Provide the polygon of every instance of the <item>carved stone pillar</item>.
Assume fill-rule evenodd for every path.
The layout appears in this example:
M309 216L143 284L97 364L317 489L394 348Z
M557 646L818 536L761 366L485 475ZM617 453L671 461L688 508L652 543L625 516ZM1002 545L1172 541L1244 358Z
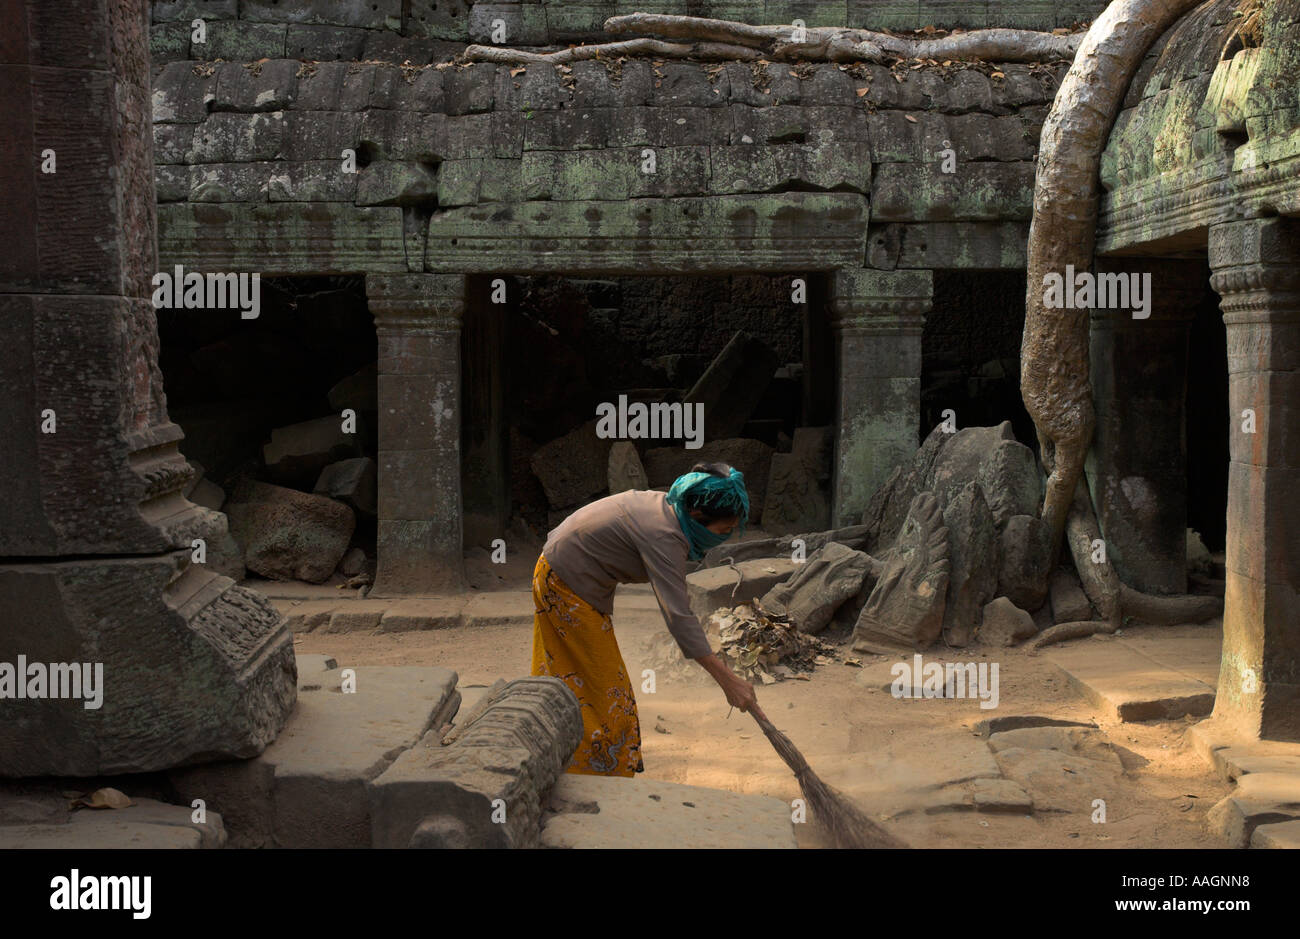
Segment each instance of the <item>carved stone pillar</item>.
M1228 223L1210 228L1211 285L1219 293L1226 326L1229 375L1230 448L1224 641L1214 715L1248 734L1268 739L1300 741L1300 220L1273 218Z
M15 1L0 5L0 202L9 247L0 254L0 333L6 341L0 372L0 776L92 775L154 771L198 761L256 756L281 730L296 698L296 662L285 620L266 599L193 561L192 541L223 536L225 518L186 501L183 488L194 472L176 449L183 432L168 417L158 361L158 338L151 283L157 260L149 74L149 4L136 0Z
M378 564L372 596L439 595L465 588L461 480L461 325L465 307L466 277L462 275L395 274L367 276L367 291L378 334Z
M1144 592L1163 594L1186 593L1187 472L1185 410L1189 335L1197 308L1206 294L1208 274L1203 262L1144 258L1099 258L1096 265L1097 278L1119 275L1131 287L1135 274L1139 290L1148 279L1150 294L1140 297L1146 305L1135 319L1133 308L1091 310L1091 377L1096 405L1096 429L1086 468L1109 560L1125 583Z
M838 379L835 458L833 472L832 523L837 526L858 524L871 496L898 464L910 458L918 446L923 318L932 306L933 280L931 271L839 270L833 275L830 300L837 347Z

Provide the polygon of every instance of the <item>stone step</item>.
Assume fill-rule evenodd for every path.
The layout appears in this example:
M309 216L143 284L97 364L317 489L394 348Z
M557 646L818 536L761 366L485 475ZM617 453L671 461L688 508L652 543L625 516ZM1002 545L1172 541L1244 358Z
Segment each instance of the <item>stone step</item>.
M1122 721L1177 720L1189 714L1195 717L1208 716L1213 709L1215 697L1215 681L1205 679L1217 674L1221 640L1217 632L1208 630L1202 637L1169 637L1162 642L1135 642L1123 637L1082 641L1046 653L1047 657L1063 674L1076 692L1102 710L1108 717Z
M555 848L732 848L796 848L791 806L780 799L634 777L630 778L566 774L557 781L551 793L548 817L543 820L541 846Z
M261 755L250 760L199 765L170 771L170 779L184 802L202 797L210 809L223 813L234 846L320 847L370 847L371 821L365 786L387 769L400 754L417 743L429 728L447 723L459 707L456 672L439 667L361 667L308 672L300 669L297 704L282 733ZM355 675L355 691L342 691L345 671Z
M1188 734L1197 753L1210 764L1221 778L1227 781L1234 781L1249 773L1270 772L1293 773L1300 776L1300 742L1269 741L1242 735L1242 728L1231 722L1212 717L1193 726Z
M1254 845L1254 837L1260 828L1269 827L1276 823L1300 824L1300 775L1291 773L1262 772L1248 774L1240 778L1236 789L1212 808L1207 815L1207 822L1211 829L1223 837L1229 847L1244 848ZM1260 841L1271 839L1272 832L1265 832ZM1287 829L1282 833L1284 838L1293 829Z
M290 631L297 633L317 631L324 633L377 632L387 633L484 626L509 626L528 627L532 625L534 608L530 589L461 594L444 598L385 599L361 599L352 594L337 594L331 597L306 599L293 596L273 597L272 602L287 618Z

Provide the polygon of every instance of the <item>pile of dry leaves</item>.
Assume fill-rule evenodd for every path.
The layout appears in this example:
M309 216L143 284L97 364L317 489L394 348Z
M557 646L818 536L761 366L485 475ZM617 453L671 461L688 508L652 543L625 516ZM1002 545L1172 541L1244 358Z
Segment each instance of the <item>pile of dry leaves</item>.
M834 664L835 646L815 636L800 632L787 617L765 609L758 600L731 608L722 607L710 615L710 628L716 627L721 644L720 652L735 672L750 681L757 679L764 685L787 679L811 680L808 674L818 665ZM846 659L846 664L861 664Z

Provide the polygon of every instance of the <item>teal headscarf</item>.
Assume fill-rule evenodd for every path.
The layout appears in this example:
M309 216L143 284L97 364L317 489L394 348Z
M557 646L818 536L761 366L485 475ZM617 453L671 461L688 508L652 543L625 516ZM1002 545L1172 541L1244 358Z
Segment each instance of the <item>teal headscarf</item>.
M740 518L736 532L743 533L749 512L749 500L742 472L732 468L728 477L721 477L705 472L691 472L678 478L668 492L666 500L674 509L681 527L690 545L690 560L701 560L707 551L721 544L731 536L714 533L690 515L691 508L703 508L721 514L730 514Z

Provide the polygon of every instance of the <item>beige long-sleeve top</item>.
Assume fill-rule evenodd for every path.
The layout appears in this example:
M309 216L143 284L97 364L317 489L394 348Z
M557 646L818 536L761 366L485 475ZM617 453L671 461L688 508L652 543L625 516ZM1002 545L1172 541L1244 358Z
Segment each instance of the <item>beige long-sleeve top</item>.
M689 545L672 507L667 504L664 492L631 490L595 501L573 513L551 532L542 552L559 577L581 598L601 613L612 613L615 589L619 583L651 583L668 628L685 656L693 660L712 652L702 627L689 607L685 579Z

